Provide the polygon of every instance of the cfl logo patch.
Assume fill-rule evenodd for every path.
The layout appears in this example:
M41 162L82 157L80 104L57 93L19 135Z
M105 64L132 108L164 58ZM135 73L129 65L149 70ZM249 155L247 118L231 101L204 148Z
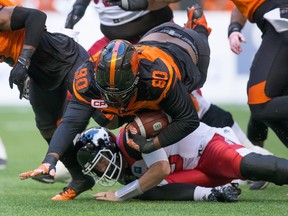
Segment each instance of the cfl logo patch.
M155 122L157 123L153 124L153 127L154 131L157 131L162 129L162 125L161 122Z
M91 106L95 108L107 108L108 106L104 100L102 100L92 99L91 102Z

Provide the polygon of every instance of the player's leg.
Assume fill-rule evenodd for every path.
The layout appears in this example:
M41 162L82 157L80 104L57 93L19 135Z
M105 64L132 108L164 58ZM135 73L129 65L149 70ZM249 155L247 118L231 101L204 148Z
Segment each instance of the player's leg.
M197 201L220 202L234 202L238 201L238 197L241 192L241 190L231 185L226 185L218 187L212 188L214 187L204 187L198 186L191 184L176 183L167 184L162 186L158 186L151 189L147 191L138 197L138 199L145 200L154 200L177 201Z
M7 166L7 162L8 158L7 154L6 149L3 142L1 138L0 139L0 170L5 169Z
M229 178L233 177L239 179L261 181L268 181L274 183L278 185L288 184L288 160L271 155L261 155L253 152L239 145L231 144L227 143L225 139L221 136L215 135L212 140L207 146L204 151L197 167L200 170L207 174L207 175L218 176Z
M252 117L258 121L263 122L271 128L285 145L288 146L287 131L288 127L287 125L288 117L287 113L288 107L288 98L287 94L288 90L287 81L288 83L287 69L288 64L286 57L288 54L288 49L287 42L288 32L279 33L268 23L266 23L266 30L261 44L256 54L251 67L248 85L248 101L252 116Z

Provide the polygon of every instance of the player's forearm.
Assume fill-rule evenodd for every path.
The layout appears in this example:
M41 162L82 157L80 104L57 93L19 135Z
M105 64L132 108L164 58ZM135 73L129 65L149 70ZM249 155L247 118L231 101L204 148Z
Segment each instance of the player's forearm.
M150 167L146 173L139 179L140 185L142 191L145 192L156 186L161 183L166 176L169 175L170 171L170 167L168 161L158 161Z
M230 23L237 22L243 27L245 24L247 20L247 19L236 7L232 10L231 14Z
M166 161L158 161L149 168L148 170L141 178L136 180L121 188L115 192L115 197L117 201L124 201L138 196L158 185L170 172L170 167L168 162Z

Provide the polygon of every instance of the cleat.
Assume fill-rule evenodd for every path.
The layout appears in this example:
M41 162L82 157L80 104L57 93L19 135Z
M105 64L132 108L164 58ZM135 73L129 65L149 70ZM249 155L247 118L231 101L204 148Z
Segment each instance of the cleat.
M77 195L75 191L74 190L67 187L66 187L62 190L64 191L56 195L52 198L50 199L52 200L59 201L70 200L74 199Z
M249 189L252 190L262 190L266 188L268 186L269 182L263 181L252 181L250 182L249 183Z
M42 183L51 184L52 184L56 181L55 180L54 176L52 176L48 174L44 175L40 175L32 177L32 179Z
M7 165L7 160L4 159L0 159L0 170L2 170L6 169Z
M208 35L210 34L212 30L208 25L204 14L202 8L201 8L197 5L196 5L189 8L188 7L187 12L188 22L183 26L186 28L194 29L195 27L200 25L204 27L207 31Z
M213 188L211 191L211 193L208 197L208 201L213 202L236 202L238 201L238 197L241 193L241 189L236 186L238 185L230 184L226 184L226 185Z
M94 178L90 176L86 176L86 179L78 180L72 180L68 185L68 186L63 189L64 190L50 199L53 200L58 200L56 201L63 200L72 200L81 193L87 190L91 190L95 183L95 182Z

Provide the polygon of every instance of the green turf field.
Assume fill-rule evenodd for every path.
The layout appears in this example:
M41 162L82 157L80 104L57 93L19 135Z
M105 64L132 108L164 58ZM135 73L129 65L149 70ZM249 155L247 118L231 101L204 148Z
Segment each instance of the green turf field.
M203 216L226 215L242 215L265 215L269 216L273 215L288 215L288 186L276 186L272 184L268 185L267 189L260 191L249 191L247 185L241 186L242 190L238 203L171 202L153 202L133 200L121 203L112 203L93 200L92 195L99 191L104 191L109 188L95 186L92 191L85 192L74 200L61 202L51 201L50 198L62 190L65 184L59 183L48 185L36 182L32 180L21 181L17 178L19 173L35 168L40 164L43 159L47 146L36 129L34 121L34 116L30 107L0 107L0 135L6 146L9 159L7 170L0 170L0 215L17 216L15 215L28 216L41 215L45 216L80 215L104 215L110 216L117 215L134 216L151 215L168 216L199 215ZM269 135L269 140L264 144L269 150L278 156L288 158L288 150L280 142L270 130ZM230 110L241 127L246 131L246 124L248 120L249 113L246 106L223 106L226 110Z

